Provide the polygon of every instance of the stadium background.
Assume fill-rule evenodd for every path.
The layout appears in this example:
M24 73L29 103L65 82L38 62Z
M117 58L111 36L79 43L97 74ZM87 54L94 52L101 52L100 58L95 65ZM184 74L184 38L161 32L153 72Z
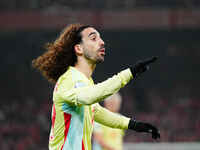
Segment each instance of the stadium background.
M1 73L0 84L1 95L0 106L0 149L5 150L46 150L48 146L48 137L50 125L50 116L52 100L52 93L53 85L51 85L37 72L31 68L31 60L39 55L44 51L43 47L44 43L54 40L65 25L71 23L78 22L95 25L99 30L106 44L106 55L105 62L97 67L94 74L94 79L96 83L104 80L140 59L144 59L153 55L159 56L159 61L153 65L151 70L143 75L140 79L131 83L120 91L123 97L123 105L120 113L129 116L136 116L136 118L154 123L158 126L161 132L161 139L158 143L190 143L190 148L198 149L200 138L200 96L199 92L200 76L200 8L200 2L197 0L167 0L164 2L156 0L123 0L125 1L116 0L103 1L75 0L71 1L57 0L58 1L48 0L41 1L37 0L1 0L0 5L0 36L1 50L0 61ZM133 149L137 150L137 144L153 142L150 137L144 134L138 134L132 131L127 131L125 137L126 149ZM167 145L161 145L162 149L167 149ZM181 147L187 147L182 144Z

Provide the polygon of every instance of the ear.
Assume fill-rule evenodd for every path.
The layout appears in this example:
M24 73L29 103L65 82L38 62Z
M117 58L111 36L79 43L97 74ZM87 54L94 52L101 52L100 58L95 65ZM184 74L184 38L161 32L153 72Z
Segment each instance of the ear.
M82 48L80 44L76 44L74 47L75 53L78 55L82 55L83 53L83 52Z

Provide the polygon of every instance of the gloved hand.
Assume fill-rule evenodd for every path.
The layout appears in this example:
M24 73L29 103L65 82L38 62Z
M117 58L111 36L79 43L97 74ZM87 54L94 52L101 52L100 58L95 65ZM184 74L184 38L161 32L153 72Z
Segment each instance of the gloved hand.
M155 139L156 139L160 138L160 134L157 128L152 125L148 123L141 122L137 122L136 120L131 119L129 123L128 128L129 129L135 130L137 132L143 132L150 133L152 134L152 138Z
M138 61L134 66L130 67L130 69L134 78L136 78L142 74L144 72L149 69L149 64L152 63L158 59L158 57L154 56L151 58L149 58L143 61Z

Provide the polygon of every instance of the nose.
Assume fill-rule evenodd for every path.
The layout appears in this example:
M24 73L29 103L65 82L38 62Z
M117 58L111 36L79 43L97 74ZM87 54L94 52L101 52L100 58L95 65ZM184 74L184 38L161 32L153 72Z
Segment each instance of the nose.
M103 46L106 44L104 42L101 38L100 40L100 45Z

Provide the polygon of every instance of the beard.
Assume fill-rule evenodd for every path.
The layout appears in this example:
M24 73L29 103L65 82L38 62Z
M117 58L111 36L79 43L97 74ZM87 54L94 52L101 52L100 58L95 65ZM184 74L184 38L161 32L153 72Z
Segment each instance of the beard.
M86 50L85 49L84 56L88 61L89 61L94 64L98 64L104 61L104 56L100 55L98 55L99 51L93 51L95 52L91 51L93 52Z

